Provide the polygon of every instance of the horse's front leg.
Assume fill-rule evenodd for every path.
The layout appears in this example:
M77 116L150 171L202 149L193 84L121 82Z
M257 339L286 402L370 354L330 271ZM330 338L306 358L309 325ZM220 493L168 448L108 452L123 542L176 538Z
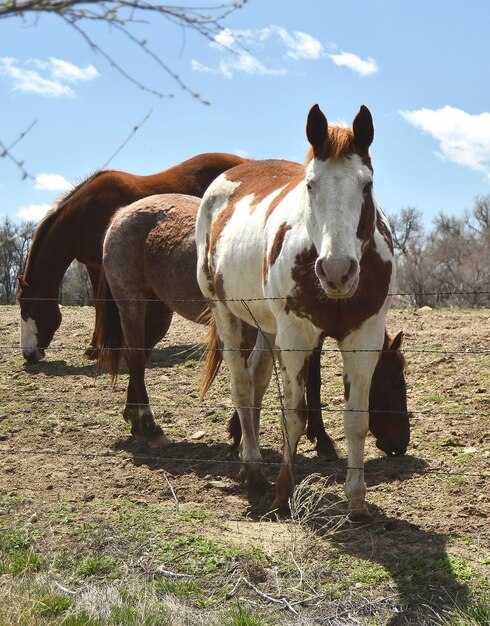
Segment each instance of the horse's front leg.
M276 484L276 496L272 506L273 509L287 509L295 484L295 474L294 465L298 442L300 437L305 431L307 415L304 397L305 386L308 368L308 361L311 353L317 344L318 338L312 329L300 324L296 327L289 323L283 329L278 328L277 345L279 351L284 392L283 408L281 418L281 423L283 438L283 452L282 461Z
M371 519L371 515L368 511L365 501L366 489L364 478L364 450L369 421L369 395L371 380L383 343L384 319L376 318L371 318L359 329L351 333L343 340L339 342L339 348L342 353L344 365L344 387L346 402L346 409L344 413L344 428L348 450L348 469L344 489L348 502L350 517L357 519Z

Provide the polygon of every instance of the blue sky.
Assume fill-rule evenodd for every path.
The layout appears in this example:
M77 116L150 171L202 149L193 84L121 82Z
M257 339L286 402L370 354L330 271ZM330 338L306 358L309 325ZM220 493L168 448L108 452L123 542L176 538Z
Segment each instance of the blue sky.
M372 148L377 199L389 214L409 205L422 210L427 226L440 211L456 216L472 206L475 195L490 193L490 3L486 0L409 0L252 0L224 21L224 29L213 42L157 19L138 27L138 32L189 87L213 104L204 106L184 92L147 56L105 26L92 24L88 33L128 71L153 89L176 94L174 98L158 98L141 90L119 75L102 56L93 53L82 38L55 16L0 19L0 140L8 146L36 120L36 124L11 150L33 178L22 179L19 169L6 158L0 159L0 219L7 215L17 222L27 219L38 220L69 184L75 184L102 166L151 110L150 116L108 166L139 174L152 174L203 151L233 152L256 158L280 158L302 161L307 149L304 127L309 107L318 102L331 123L342 121L350 124L361 104L366 104L373 114L376 131ZM191 4L209 6L211 0Z

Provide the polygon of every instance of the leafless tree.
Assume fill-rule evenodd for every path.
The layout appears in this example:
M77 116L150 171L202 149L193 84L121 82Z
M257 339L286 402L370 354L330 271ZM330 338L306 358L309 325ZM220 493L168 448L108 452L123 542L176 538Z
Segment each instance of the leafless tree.
M411 302L419 307L425 304L433 306L488 306L490 289L490 230L489 226L490 196L476 196L472 212L467 210L457 217L441 213L435 218L432 229L428 232L424 231L421 214L415 208L406 208L390 218L394 235L394 241L398 262L398 286L400 291L410 295Z
M85 266L75 260L68 269L63 279L60 289L60 302L65 305L76 306L85 306L93 304L93 296L91 284Z
M0 304L11 304L14 302L17 289L17 276L23 273L30 243L35 229L34 223L29 222L18 225L13 223L7 216L0 227Z

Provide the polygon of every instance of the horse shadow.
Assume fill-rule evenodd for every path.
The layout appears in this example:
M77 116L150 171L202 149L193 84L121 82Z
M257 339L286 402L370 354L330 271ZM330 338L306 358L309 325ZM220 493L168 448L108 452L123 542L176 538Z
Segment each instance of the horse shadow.
M468 586L456 577L451 559L447 552L448 535L431 530L425 530L419 525L399 517L389 517L379 506L371 504L369 507L374 519L372 524L362 526L347 522L344 526L333 532L325 530L326 537L338 554L357 559L354 567L359 568L359 577L365 577L367 586L374 586L389 578L396 585L396 592L378 601L369 602L357 609L365 612L364 618L371 614L373 609L391 613L391 617L385 622L387 626L402 626L435 623L437 614L454 607L456 598L459 606L468 606L471 602ZM335 507L341 507L342 503L329 496L331 510L335 513Z
M169 368L185 364L190 361L200 361L206 353L205 347L201 344L180 344L153 348L152 352L146 364L149 369L162 367Z
M241 465L236 448L229 443L214 443L183 441L172 443L162 449L150 448L147 444L132 437L120 437L113 445L114 450L128 452L131 456L135 466L145 465L152 470L162 470L174 475L188 474L190 466L198 478L213 476L226 476L236 482L238 490L241 490L239 471ZM419 458L406 455L402 457L385 457L367 460L364 466L367 487L395 480L401 481L423 472L429 463ZM344 457L331 462L299 453L296 456L297 482L314 473L327 475L333 480L343 484L347 471L347 461ZM271 484L274 481L281 465L282 456L278 450L265 446L261 446L264 473Z
M470 602L468 588L456 578L446 547L448 537L444 533L428 530L400 517L389 517L378 505L368 504L375 521L371 524L363 526L348 521L340 528L334 531L313 526L314 531L328 541L338 554L357 559L355 567L361 568L370 584L375 584L376 577L394 580L397 592L377 603L393 614L386 625L391 626L425 623L433 608L438 611L453 607L455 596L462 605ZM210 476L230 479L219 488L228 495L242 496L243 488L238 477L240 462L235 451L228 443L180 442L171 444L163 450L152 449L131 437L118 439L113 449L128 452L136 466L144 465L154 471L163 470L175 476L188 474L190 470L199 478L209 480ZM393 480L402 481L423 472L428 464L422 459L407 455L403 457L385 457L368 460L365 465L366 483L370 486L389 482ZM330 462L297 454L298 480L317 472L328 477L329 484L343 484L347 469L346 459ZM265 475L272 481L275 477L281 462L281 454L272 448L262 447ZM247 513L247 519L259 521L267 514L272 495L272 486L266 497ZM345 501L329 491L324 497L328 499L327 509L333 517L340 512L345 515ZM366 603L366 611L374 611L374 604Z
M65 359L59 359L57 360L44 360L37 363L26 363L23 365L24 371L30 375L34 376L42 374L51 377L57 377L69 375L84 376L94 378L98 375L94 363L88 363L85 365L77 365L69 364Z

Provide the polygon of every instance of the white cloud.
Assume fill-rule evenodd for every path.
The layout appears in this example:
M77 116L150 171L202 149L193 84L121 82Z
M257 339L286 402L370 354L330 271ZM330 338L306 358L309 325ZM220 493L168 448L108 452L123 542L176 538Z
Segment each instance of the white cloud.
M283 27L273 25L266 28L254 30L240 30L224 29L216 35L210 46L220 52L224 56L215 68L205 65L194 59L191 64L193 70L198 71L219 74L230 77L239 72L254 75L273 75L280 76L288 74L289 68L283 63L292 61L319 60L324 54L324 48L321 42L307 33L300 31L289 32Z
M41 220L52 206L49 204L34 204L30 203L19 209L17 213L17 217L25 220L37 222Z
M66 191L72 189L73 185L69 182L62 176L58 174L38 174L35 179L35 184L34 186L36 190L47 191Z
M75 91L71 85L93 79L99 76L96 68L91 65L80 67L66 61L52 57L47 61L36 59L29 59L23 64L11 57L0 57L0 75L10 79L13 85L13 90L25 93L32 93L48 97L75 97Z
M324 55L324 48L320 41L308 34L301 31L294 31L291 36L287 30L281 27L272 27L278 34L288 49L287 56L295 60L305 59L308 60L318 60Z
M365 60L353 53L347 52L343 52L336 54L329 54L330 59L338 66L345 66L363 76L373 74L379 71L379 68L375 60L369 57Z
M92 65L88 65L84 67L80 67L69 62L52 57L50 60L52 77L59 80L73 83L90 81L100 76L100 75L96 68Z
M490 180L490 111L474 115L467 113L463 110L448 105L442 108L434 110L425 108L411 111L399 111L403 118L413 126L430 135L439 142L439 151L435 153L442 159L466 166L476 171L484 172Z
M286 68L276 68L268 67L253 55L247 52L240 52L235 57L231 57L225 60L221 60L219 64L219 72L227 77L232 77L235 72L242 72L251 75L285 75L287 72Z

